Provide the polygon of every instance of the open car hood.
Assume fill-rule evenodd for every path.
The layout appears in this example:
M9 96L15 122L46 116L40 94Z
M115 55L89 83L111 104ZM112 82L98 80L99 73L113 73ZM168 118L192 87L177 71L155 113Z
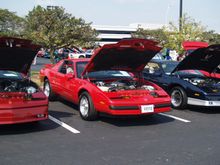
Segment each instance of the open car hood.
M191 41L186 41L182 43L182 45L185 51L186 50L194 50L200 48L208 47L208 43L206 42Z
M39 46L31 44L31 40L21 39L17 38L5 37L0 37L0 53L1 57L0 64L0 70L9 70L19 72L25 74L27 74L30 67L39 47Z
M180 62L177 66L173 71L173 72L181 70L191 70L189 69L196 70L202 70L211 73L215 70L220 63L220 45L212 45L206 48L200 48L196 50L187 56L186 56L184 60Z
M115 44L107 44L105 45L96 52L95 53L88 64L84 70L83 75L87 72L97 71L104 70L114 70L135 71L142 71L147 63L162 49L156 45L158 43L150 40L142 39L124 39Z

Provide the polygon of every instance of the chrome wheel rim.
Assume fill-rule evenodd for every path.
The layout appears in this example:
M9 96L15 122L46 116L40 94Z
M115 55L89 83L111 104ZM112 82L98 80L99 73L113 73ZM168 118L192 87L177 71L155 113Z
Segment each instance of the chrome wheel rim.
M44 86L44 93L48 98L50 94L50 87L48 82L46 82Z
M171 95L171 102L174 107L177 107L181 105L182 101L182 95L180 91L178 90L174 90Z
M82 115L83 116L88 116L89 108L89 103L88 99L84 96L83 96L80 101L80 112Z

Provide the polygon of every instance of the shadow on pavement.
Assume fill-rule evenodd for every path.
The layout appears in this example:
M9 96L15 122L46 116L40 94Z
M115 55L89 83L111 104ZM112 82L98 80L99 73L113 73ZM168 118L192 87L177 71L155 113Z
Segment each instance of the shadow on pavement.
M78 105L77 105L73 103L68 101L61 98L58 98L58 101L65 105L70 107L74 110L78 112Z
M220 114L220 107L200 107L190 106L187 108L191 111L200 113L213 114Z
M7 125L0 125L0 135L10 135L21 134L25 134L29 133L45 131L54 129L60 126L56 124L48 119L48 120L41 121L28 123L17 124Z
M113 116L105 114L100 114L99 118L95 121L88 121L91 122L95 122L99 121L104 122L121 127L130 126L153 125L165 123L166 123L174 121L174 119L164 116L155 114L155 115L136 116ZM57 118L58 119L67 117L75 115L79 114L78 113L78 106L72 103L61 98L59 98L59 101L63 104L69 107L71 107L72 110L73 108L73 112L71 113L62 112L58 111L49 111L52 116ZM87 122L85 121L81 120L84 122ZM79 116L78 116L79 118L81 117Z
M104 116L100 117L100 121L104 122L120 127L137 126L143 126L154 125L166 123L173 122L174 120L174 119L167 117L155 114L156 115L152 115L148 116L149 115L143 116L130 116L120 117Z
M63 112L51 110L49 110L49 115L50 115L58 119L59 119L67 117L75 116L76 114L75 113Z

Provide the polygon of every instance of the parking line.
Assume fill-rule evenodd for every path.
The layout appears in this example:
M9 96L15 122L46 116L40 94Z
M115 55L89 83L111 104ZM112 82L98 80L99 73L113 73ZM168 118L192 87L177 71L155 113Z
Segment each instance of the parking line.
M75 129L63 122L55 118L50 115L49 114L49 119L63 127L73 133L76 134L80 133L81 132Z
M191 121L177 117L175 116L162 113L159 113L160 115L172 118L176 120L177 120L187 123L191 122Z

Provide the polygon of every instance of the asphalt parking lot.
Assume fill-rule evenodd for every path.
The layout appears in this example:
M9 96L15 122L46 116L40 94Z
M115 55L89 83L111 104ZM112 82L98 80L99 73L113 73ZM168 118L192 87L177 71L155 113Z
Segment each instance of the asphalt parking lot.
M78 165L90 164L101 165L105 164L110 165L137 165L141 164L158 165L172 164L179 165L220 165L220 141L219 143L220 135L220 109L206 109L192 108L182 111L174 110L166 114L171 116L165 116L160 114L149 117L139 117L117 118L106 116L102 116L99 120L91 122L85 121L81 119L77 110L77 106L62 100L61 101L51 102L49 107L50 119L34 124L25 124L5 126L0 126L0 136L1 140L0 155L0 165L9 164L73 164ZM56 124L56 120L63 123Z
M14 164L18 165L28 164L32 165L39 164L45 165L50 164L54 164L95 165L175 165L220 165L220 126L220 108L210 109L203 109L191 107L185 111L175 110L165 114L159 114L152 116L116 118L102 115L99 120L90 122L82 120L79 115L77 106L63 100L50 102L49 111L50 116L48 120L37 123L33 123L14 125L4 125L0 126L0 164L5 165ZM49 59L38 58L37 64L32 66L32 70L39 70L44 64L49 62Z

